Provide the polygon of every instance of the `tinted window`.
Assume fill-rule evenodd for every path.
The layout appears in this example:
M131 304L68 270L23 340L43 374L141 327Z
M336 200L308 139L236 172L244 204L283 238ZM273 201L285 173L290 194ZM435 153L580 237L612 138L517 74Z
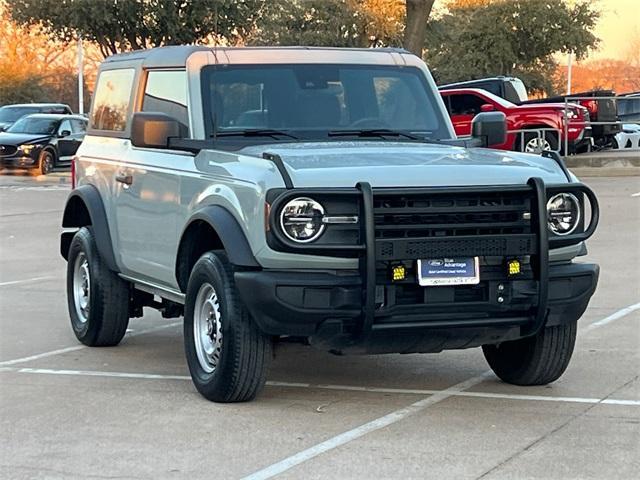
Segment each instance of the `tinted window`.
M188 127L189 122L188 118L187 99L187 79L185 71L150 71L148 74L142 108L142 111L157 112L161 112L171 116L179 121L184 125Z
M111 70L102 72L98 80L90 123L92 128L99 130L122 131L126 128L128 107L131 95L133 81L135 72L134 69L124 69L120 70Z
M450 103L451 115L475 115L481 112L481 105L488 103L481 98L474 95L464 94L459 95L449 95Z
M86 129L87 123L86 121L76 119L72 119L71 122L72 128L73 133L85 133Z
M55 134L59 121L56 119L40 118L36 116L28 116L20 119L13 124L6 132L15 133L40 134L51 135Z
M328 131L382 128L420 133L431 138L449 138L447 126L420 69L377 66L331 65L315 65L295 64L297 65L204 67L203 72L203 96L205 100L205 119L210 135L215 129L218 133L254 128L265 128L291 131L302 139L328 139Z
M71 122L68 120L63 120L60 124L58 131L60 133L64 131L72 132Z
M7 106L0 108L0 121L8 122L12 122L17 120L23 116L33 113L37 113L38 109L34 107L14 107Z

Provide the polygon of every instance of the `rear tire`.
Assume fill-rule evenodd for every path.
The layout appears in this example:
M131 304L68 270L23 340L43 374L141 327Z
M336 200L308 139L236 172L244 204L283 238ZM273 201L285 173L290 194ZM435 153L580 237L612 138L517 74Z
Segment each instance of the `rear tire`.
M576 338L577 322L573 322L568 324L544 328L536 335L519 340L504 342L497 345L483 345L483 353L488 363L496 375L504 381L511 384L525 386L548 384L558 379L567 368L573 352Z
M67 299L72 328L79 341L88 346L115 346L122 340L128 326L129 288L128 284L106 266L98 253L93 233L90 227L83 227L74 235L69 249L67 269Z
M192 379L198 391L209 400L217 402L239 402L251 400L260 392L266 382L266 374L272 353L272 339L260 331L239 298L233 277L232 267L224 253L218 251L205 253L194 266L189 279L186 295L184 325L185 352Z

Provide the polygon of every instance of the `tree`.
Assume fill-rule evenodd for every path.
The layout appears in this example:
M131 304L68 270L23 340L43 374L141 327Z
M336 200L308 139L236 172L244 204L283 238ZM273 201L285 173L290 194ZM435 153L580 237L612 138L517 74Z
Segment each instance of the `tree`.
M183 0L179 2L172 0L115 0L109 1L61 0L7 0L13 18L18 22L30 25L42 25L43 29L57 39L67 41L80 37L97 44L105 57L119 52L153 47L162 45L202 43L212 39L212 34L234 44L249 34L269 0Z
M0 104L51 101L67 103L75 108L77 104L76 45L69 45L63 42L53 41L43 32L42 28L36 25L32 26L20 25L13 21L5 7L4 1L0 0ZM88 61L92 56L88 55Z
M406 23L404 43L405 48L416 55L422 57L426 34L427 23L435 0L406 0Z
M552 94L554 89L553 79L557 68L554 54L573 52L577 59L585 58L590 48L597 46L598 40L592 32L599 14L587 0L580 0L571 5L562 0L455 0L448 5L450 11L440 18L431 20L428 24L425 57L439 83L446 83L498 75L511 75L521 77L530 90Z

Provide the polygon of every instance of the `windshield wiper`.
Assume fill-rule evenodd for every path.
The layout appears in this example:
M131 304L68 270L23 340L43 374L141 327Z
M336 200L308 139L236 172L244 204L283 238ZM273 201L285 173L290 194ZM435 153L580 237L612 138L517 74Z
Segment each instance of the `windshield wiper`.
M425 139L405 132L388 129L380 128L378 129L363 129L341 130L332 130L328 132L328 137L354 136L357 137L402 137L414 140L420 140L424 141Z
M228 137L232 136L251 137L269 136L270 137L277 138L278 136L282 136L296 140L300 139L299 138L285 131L273 129L249 129L247 130L223 131L219 131L214 134L209 135L212 137Z

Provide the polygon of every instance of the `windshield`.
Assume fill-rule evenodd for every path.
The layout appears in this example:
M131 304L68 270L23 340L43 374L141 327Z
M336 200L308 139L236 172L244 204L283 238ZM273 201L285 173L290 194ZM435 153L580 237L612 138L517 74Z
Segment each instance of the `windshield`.
M53 119L33 117L24 117L15 122L7 131L11 133L42 134L50 135L56 132L58 123L58 119Z
M5 107L0 108L0 122L13 122L25 115L38 112L38 109L34 107Z
M320 65L297 64L293 65L268 65L208 66L203 71L203 95L208 136L220 136L221 141L225 136L248 132L308 140L328 140L341 133L348 137L351 133L358 139L357 132L362 131L382 136L395 132L417 135L421 139L450 139L448 128L424 75L419 69L411 67L404 68L369 65ZM244 141L256 143L255 135L245 137Z

